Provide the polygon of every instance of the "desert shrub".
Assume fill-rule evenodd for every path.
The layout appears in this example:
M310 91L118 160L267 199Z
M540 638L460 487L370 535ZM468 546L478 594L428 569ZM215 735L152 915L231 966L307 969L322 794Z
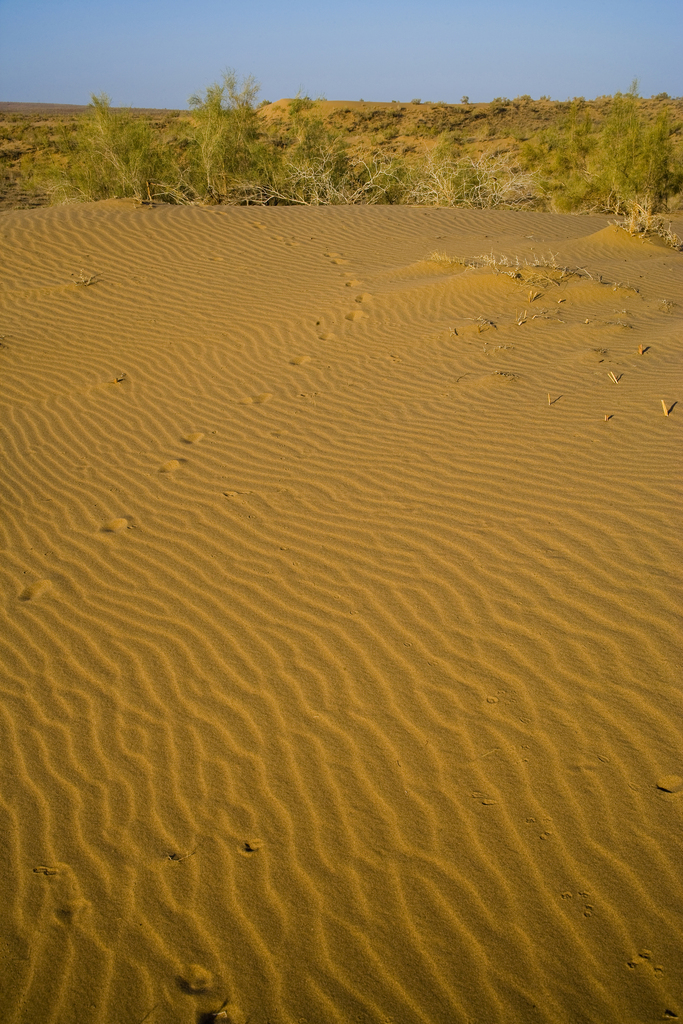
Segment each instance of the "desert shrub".
M607 105L602 126L596 126L582 98L575 99L558 125L541 133L537 143L523 146L522 157L525 168L537 170L543 177L547 191L553 198L553 206L559 210L593 209L608 212L625 213L639 206L652 214L666 210L669 198L680 190L683 184L681 161L674 148L674 137L678 129L672 122L667 110L660 112L654 123L647 123L640 109L636 82L626 94L617 93Z
M313 108L316 105L309 95L302 95L299 92L289 104L289 113L291 118L296 118L301 114Z
M345 165L345 146L341 135L326 126L314 102L301 107L295 99L290 105L291 127L288 142L292 157L296 162L318 161L322 158L328 158L342 170Z
M104 93L98 96L92 95L90 115L79 122L72 137L65 137L66 169L53 172L51 186L58 198L90 200L130 196L140 198L146 195L148 182L162 175L167 161L148 120L133 115L129 109L113 110L108 96Z
M683 183L683 168L674 153L673 136L677 128L672 122L668 111L661 111L653 125L647 125L639 111L637 81L626 94L617 93L613 100L600 137L595 172L596 184L606 208L618 213L627 212L634 204L655 213L665 210L670 196L680 190Z
M251 201L262 201L314 205L354 201L349 196L359 194L355 163L349 159L344 139L340 134L326 125L315 102L308 97L297 96L289 105L289 127L281 141L283 150L276 155L272 154L268 173L263 173L252 179L254 187L250 189L247 181L243 179L239 186L243 195L251 194Z
M439 135L437 143L432 151L435 158L440 159L454 159L459 156L462 146L462 134L456 130L448 130L443 132Z
M239 81L234 71L229 69L224 73L222 82L211 85L203 93L193 95L189 101L193 116L189 132L183 183L187 192L202 202L218 202L230 195L235 181L254 180L269 174L272 155L262 142L260 124L255 106L259 87L251 75Z
M233 202L268 205L339 205L388 203L400 200L403 192L394 162L378 157L370 161L358 160L350 161L341 169L333 153L327 153L308 160L284 160L270 180L235 182L231 198Z
M483 156L476 160L466 158L454 160L431 153L413 171L412 180L406 194L406 201L420 205L443 206L464 206L485 208L496 207L519 207L536 205L543 194L537 175L517 168L509 158Z
M522 163L527 170L532 170L541 175L546 192L553 195L555 208L562 210L573 210L591 202L591 198L597 191L588 172L588 161L598 142L590 113L583 109L582 100L574 100L567 113L557 126L542 131L536 143L528 143L522 147Z

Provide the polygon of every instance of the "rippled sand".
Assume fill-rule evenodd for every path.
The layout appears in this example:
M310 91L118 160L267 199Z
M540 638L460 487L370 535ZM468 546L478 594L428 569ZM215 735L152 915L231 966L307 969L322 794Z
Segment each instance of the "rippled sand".
M3 480L0 650L1 1018L4 1024L204 1024L338 1024L633 1024L683 1016L682 619L683 253L630 237L601 217L397 208L245 209L145 207L111 202L1 215L0 317Z

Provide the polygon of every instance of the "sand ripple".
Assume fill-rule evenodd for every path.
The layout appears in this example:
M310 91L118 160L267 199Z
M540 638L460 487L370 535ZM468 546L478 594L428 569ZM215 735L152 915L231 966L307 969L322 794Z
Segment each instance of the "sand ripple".
M683 1014L681 898L681 484L681 254L620 235L601 218L405 209L169 209L113 203L2 214L0 218L4 490L0 680L3 772L0 799L4 853L0 934L8 979L0 994L2 1021L195 1023L221 1011L234 1024L282 1022L633 1022ZM550 251L573 273L559 280L515 276L479 258L492 252L532 263ZM428 254L438 249L467 262L433 265Z

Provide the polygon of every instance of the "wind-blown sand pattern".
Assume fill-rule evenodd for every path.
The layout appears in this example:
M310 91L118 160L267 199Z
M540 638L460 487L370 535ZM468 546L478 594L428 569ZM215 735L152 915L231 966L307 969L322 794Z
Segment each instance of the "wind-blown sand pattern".
M683 417L683 254L607 226L607 218L400 208L246 209L144 207L110 202L2 214L1 370L3 475L1 695L1 1018L4 1024L194 1024L198 1021L402 1024L624 1024L683 1016L683 821L681 444Z

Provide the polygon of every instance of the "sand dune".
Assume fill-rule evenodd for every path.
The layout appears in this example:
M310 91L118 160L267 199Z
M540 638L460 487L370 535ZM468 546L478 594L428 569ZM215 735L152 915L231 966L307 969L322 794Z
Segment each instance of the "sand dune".
M683 255L607 225L607 218L400 208L156 208L117 202L1 214L0 344L3 472L0 671L2 874L0 1019L8 1024L194 1024L198 1021L402 1024L632 1024L683 1016L681 620L681 438L683 387Z

